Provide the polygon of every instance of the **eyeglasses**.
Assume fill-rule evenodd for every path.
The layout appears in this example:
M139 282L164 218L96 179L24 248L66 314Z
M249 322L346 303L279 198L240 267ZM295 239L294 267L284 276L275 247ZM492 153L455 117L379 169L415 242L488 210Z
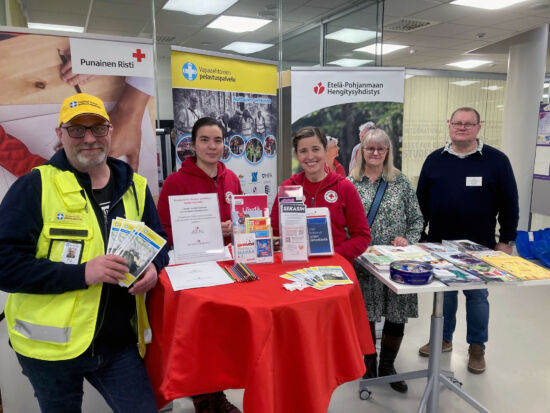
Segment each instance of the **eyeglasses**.
M471 129L478 125L477 123L473 124L474 123L467 123L453 122L449 124L456 129L460 129L464 128L465 129Z
M363 150L367 152L369 154L373 154L376 152L380 153L378 154L383 154L387 152L388 150L388 148L384 147L377 147L379 148L371 147L364 147Z
M60 127L67 130L68 134L71 138L84 138L87 130L89 129L94 137L104 137L109 133L110 125L100 124L99 125L87 126L80 125L62 126Z

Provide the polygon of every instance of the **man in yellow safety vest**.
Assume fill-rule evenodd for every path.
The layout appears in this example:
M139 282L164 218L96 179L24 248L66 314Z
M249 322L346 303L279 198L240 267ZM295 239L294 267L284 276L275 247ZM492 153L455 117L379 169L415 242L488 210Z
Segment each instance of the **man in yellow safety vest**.
M56 130L62 146L47 163L35 169L14 183L0 205L0 289L9 292L5 312L10 341L25 374L32 384L42 412L81 412L84 377L99 391L114 411L148 413L157 411L155 399L142 358L145 352L145 344L152 339L146 313L143 294L155 286L158 272L168 263L167 252L164 248L146 268L141 279L130 288L120 287L119 282L129 270L126 258L106 253L112 218L119 217L141 221L162 236L166 236L160 223L154 202L145 179L134 172L127 163L108 157L113 128L102 101L95 96L82 93L66 98L62 105Z

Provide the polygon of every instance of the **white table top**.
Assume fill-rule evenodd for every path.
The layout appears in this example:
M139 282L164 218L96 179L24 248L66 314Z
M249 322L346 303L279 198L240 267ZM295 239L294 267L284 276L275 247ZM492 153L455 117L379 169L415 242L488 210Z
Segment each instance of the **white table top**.
M489 288L500 286L535 286L550 285L550 279L544 280L535 280L512 282L492 282L481 284L473 284L467 283L461 284L457 284L449 286L434 278L432 279L431 283L423 285L415 285L403 284L395 282L390 279L389 273L381 273L371 268L368 268L362 264L361 260L356 260L356 262L364 267L367 271L375 276L391 290L398 295L406 294L419 293L454 291Z

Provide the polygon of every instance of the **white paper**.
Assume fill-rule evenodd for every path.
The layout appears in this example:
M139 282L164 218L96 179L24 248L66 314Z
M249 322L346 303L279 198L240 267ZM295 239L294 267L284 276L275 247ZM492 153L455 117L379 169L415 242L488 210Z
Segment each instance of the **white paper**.
M213 193L207 194L198 194L170 196L169 201L175 257L176 263L192 263L204 261L224 260L224 248L217 194Z
M215 261L207 261L205 262L165 267L165 269L172 285L174 291L219 285L230 284L234 282L221 268Z
M538 175L549 176L550 174L550 146L536 146L536 153L534 167L534 174Z

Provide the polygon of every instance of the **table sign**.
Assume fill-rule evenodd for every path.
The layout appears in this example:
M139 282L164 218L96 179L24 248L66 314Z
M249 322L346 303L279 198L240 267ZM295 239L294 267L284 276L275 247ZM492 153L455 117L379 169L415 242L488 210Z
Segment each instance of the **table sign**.
M304 203L297 202L279 203L279 214L281 242L281 249L283 262L290 261L308 261L307 225L306 216L306 207Z
M331 228L330 213L327 207L322 207L318 208L307 208L306 212L307 218L308 242L308 256L329 255L334 255L334 251L332 239Z
M176 263L191 263L205 261L214 261L224 259L224 248L217 194L210 193L202 194L169 196L169 203L173 235L175 258Z

